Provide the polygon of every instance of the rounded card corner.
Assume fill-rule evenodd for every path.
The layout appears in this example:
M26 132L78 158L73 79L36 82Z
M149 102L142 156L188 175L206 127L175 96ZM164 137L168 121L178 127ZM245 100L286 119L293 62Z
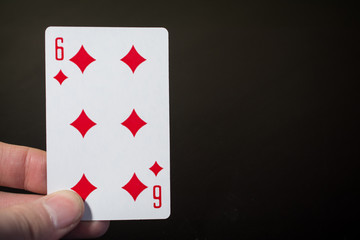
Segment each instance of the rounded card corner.
M165 220L170 218L171 214L171 210L169 210L169 212L162 218L161 219Z
M163 27L158 28L167 36L169 35L169 30L168 32L167 28Z
M50 32L54 27L52 26L47 26L45 30L45 36L49 34Z

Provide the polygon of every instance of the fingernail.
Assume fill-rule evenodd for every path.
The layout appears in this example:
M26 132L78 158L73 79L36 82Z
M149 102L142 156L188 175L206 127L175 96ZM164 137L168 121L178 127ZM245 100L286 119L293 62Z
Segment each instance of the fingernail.
M44 204L45 208L49 214L50 217L56 229L62 229L71 225L79 221L83 213L83 203L80 197L76 195L76 193L69 191L61 191L50 195L45 199Z

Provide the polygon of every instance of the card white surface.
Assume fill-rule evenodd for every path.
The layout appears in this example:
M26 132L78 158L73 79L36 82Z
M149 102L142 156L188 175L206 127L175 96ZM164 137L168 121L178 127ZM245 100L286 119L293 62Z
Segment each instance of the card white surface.
M86 208L83 220L165 219L170 215L170 164L169 141L168 32L163 28L114 28L92 27L48 27L45 34L46 76L47 175L48 193L64 189L74 189L85 199Z

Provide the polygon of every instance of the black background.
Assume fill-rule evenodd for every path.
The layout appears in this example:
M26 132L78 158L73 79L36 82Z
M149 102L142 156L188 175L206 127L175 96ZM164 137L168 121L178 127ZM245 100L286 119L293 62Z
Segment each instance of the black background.
M354 115L360 111L357 101L358 90L354 84L359 81L359 7L345 2L313 2L293 1L285 2L173 1L72 1L40 2L0 1L0 141L45 149L44 32L47 26L162 26L168 29L170 36L171 171L172 213L168 220L150 221L113 221L109 231L102 239L352 239L359 239L359 160L358 122Z

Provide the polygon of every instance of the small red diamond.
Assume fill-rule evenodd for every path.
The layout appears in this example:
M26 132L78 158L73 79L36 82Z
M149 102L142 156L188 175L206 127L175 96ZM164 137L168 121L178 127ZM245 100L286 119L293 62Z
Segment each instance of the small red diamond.
M133 73L134 73L136 69L140 64L146 60L146 59L141 56L137 51L133 45L131 49L126 56L121 59L121 61L122 61L129 66Z
M134 137L139 130L141 128L145 125L148 124L140 118L135 111L135 109L134 108L131 114L122 124L122 125L126 127L130 130Z
M85 202L86 199L89 195L92 192L96 189L98 188L96 187L89 182L84 173L83 175L79 182L73 187L71 189L78 193Z
M82 45L80 49L75 56L70 59L70 60L78 66L82 72L83 74L88 65L92 63L95 59L89 55Z
M151 168L149 168L155 175L156 177L157 175L163 168L162 167L158 165L157 161L155 161L155 162Z
M62 71L61 69L55 77L54 77L60 84L60 86L63 82L64 81L68 78Z
M86 114L84 110L83 109L81 113L79 116L74 122L69 125L71 125L77 129L81 134L83 137L83 139L86 133L87 133L89 129L96 125L96 123L91 120Z
M137 177L135 173L134 173L132 177L128 183L125 186L121 187L125 190L133 197L133 198L135 202L137 198L140 193L148 187L142 183Z

